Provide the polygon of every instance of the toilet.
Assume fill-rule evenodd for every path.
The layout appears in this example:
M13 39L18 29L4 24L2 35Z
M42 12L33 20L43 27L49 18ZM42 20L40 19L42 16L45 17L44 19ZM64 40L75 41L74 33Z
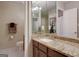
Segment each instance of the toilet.
M18 51L22 51L23 49L23 41L18 41L16 44L16 46Z

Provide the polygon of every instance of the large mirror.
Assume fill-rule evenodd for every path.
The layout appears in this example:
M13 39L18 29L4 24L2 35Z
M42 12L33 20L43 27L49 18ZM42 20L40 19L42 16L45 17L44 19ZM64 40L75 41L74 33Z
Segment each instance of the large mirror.
M33 1L32 4L32 32L35 33L41 32L46 33L56 33L56 2L54 1Z
M58 35L69 37L79 37L79 33L78 28L79 30L78 19L78 7L77 9L76 4L77 3L72 2L68 2L64 1L66 2L62 1L35 1L33 2L32 3L32 32L35 33L41 32L44 33L56 33ZM68 7L71 5L72 7ZM74 7L72 6L76 6L75 7ZM74 3L74 5L73 4Z

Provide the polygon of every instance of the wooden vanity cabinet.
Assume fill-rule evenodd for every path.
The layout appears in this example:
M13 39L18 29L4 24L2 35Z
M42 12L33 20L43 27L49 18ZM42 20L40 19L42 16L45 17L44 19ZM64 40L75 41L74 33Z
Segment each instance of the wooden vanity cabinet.
M44 45L33 40L32 44L33 42L33 57L68 57L56 51L45 46Z
M33 57L47 57L46 51L47 53L47 47L46 47L43 45L33 40L32 42L33 46Z
M39 50L40 50L46 54L47 54L47 47L39 43Z
M33 57L38 57L39 52L37 51L39 51L37 47L33 46Z
M47 54L46 54L40 50L39 49L39 53L38 57L47 57Z
M48 48L48 57L68 57L54 50Z
M39 43L33 40L32 42L34 47L35 45L37 48Z
M38 47L38 42L37 42L33 40L32 42L33 46L33 57L38 57L38 53L39 55L38 50L39 52Z
M39 51L39 57L47 57L47 47L39 43L39 47L38 45Z

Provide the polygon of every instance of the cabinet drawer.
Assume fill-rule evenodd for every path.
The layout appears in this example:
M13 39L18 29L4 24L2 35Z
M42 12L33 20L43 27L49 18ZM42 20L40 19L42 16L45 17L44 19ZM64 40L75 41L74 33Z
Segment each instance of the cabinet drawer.
M47 57L47 54L46 54L40 50L39 51L39 57Z
M48 57L66 57L66 56L60 53L50 49L48 49Z
M34 46L38 47L38 42L37 42L33 40L32 42Z
M39 49L45 53L47 53L47 47L39 43Z

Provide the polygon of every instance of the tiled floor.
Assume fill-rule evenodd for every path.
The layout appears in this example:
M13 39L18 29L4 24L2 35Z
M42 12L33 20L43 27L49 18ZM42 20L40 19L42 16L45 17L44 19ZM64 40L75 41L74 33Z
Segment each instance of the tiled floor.
M18 49L17 47L11 47L13 48L9 48L0 50L0 54L5 54L9 56L7 57L23 57L24 55L24 53L22 49Z

